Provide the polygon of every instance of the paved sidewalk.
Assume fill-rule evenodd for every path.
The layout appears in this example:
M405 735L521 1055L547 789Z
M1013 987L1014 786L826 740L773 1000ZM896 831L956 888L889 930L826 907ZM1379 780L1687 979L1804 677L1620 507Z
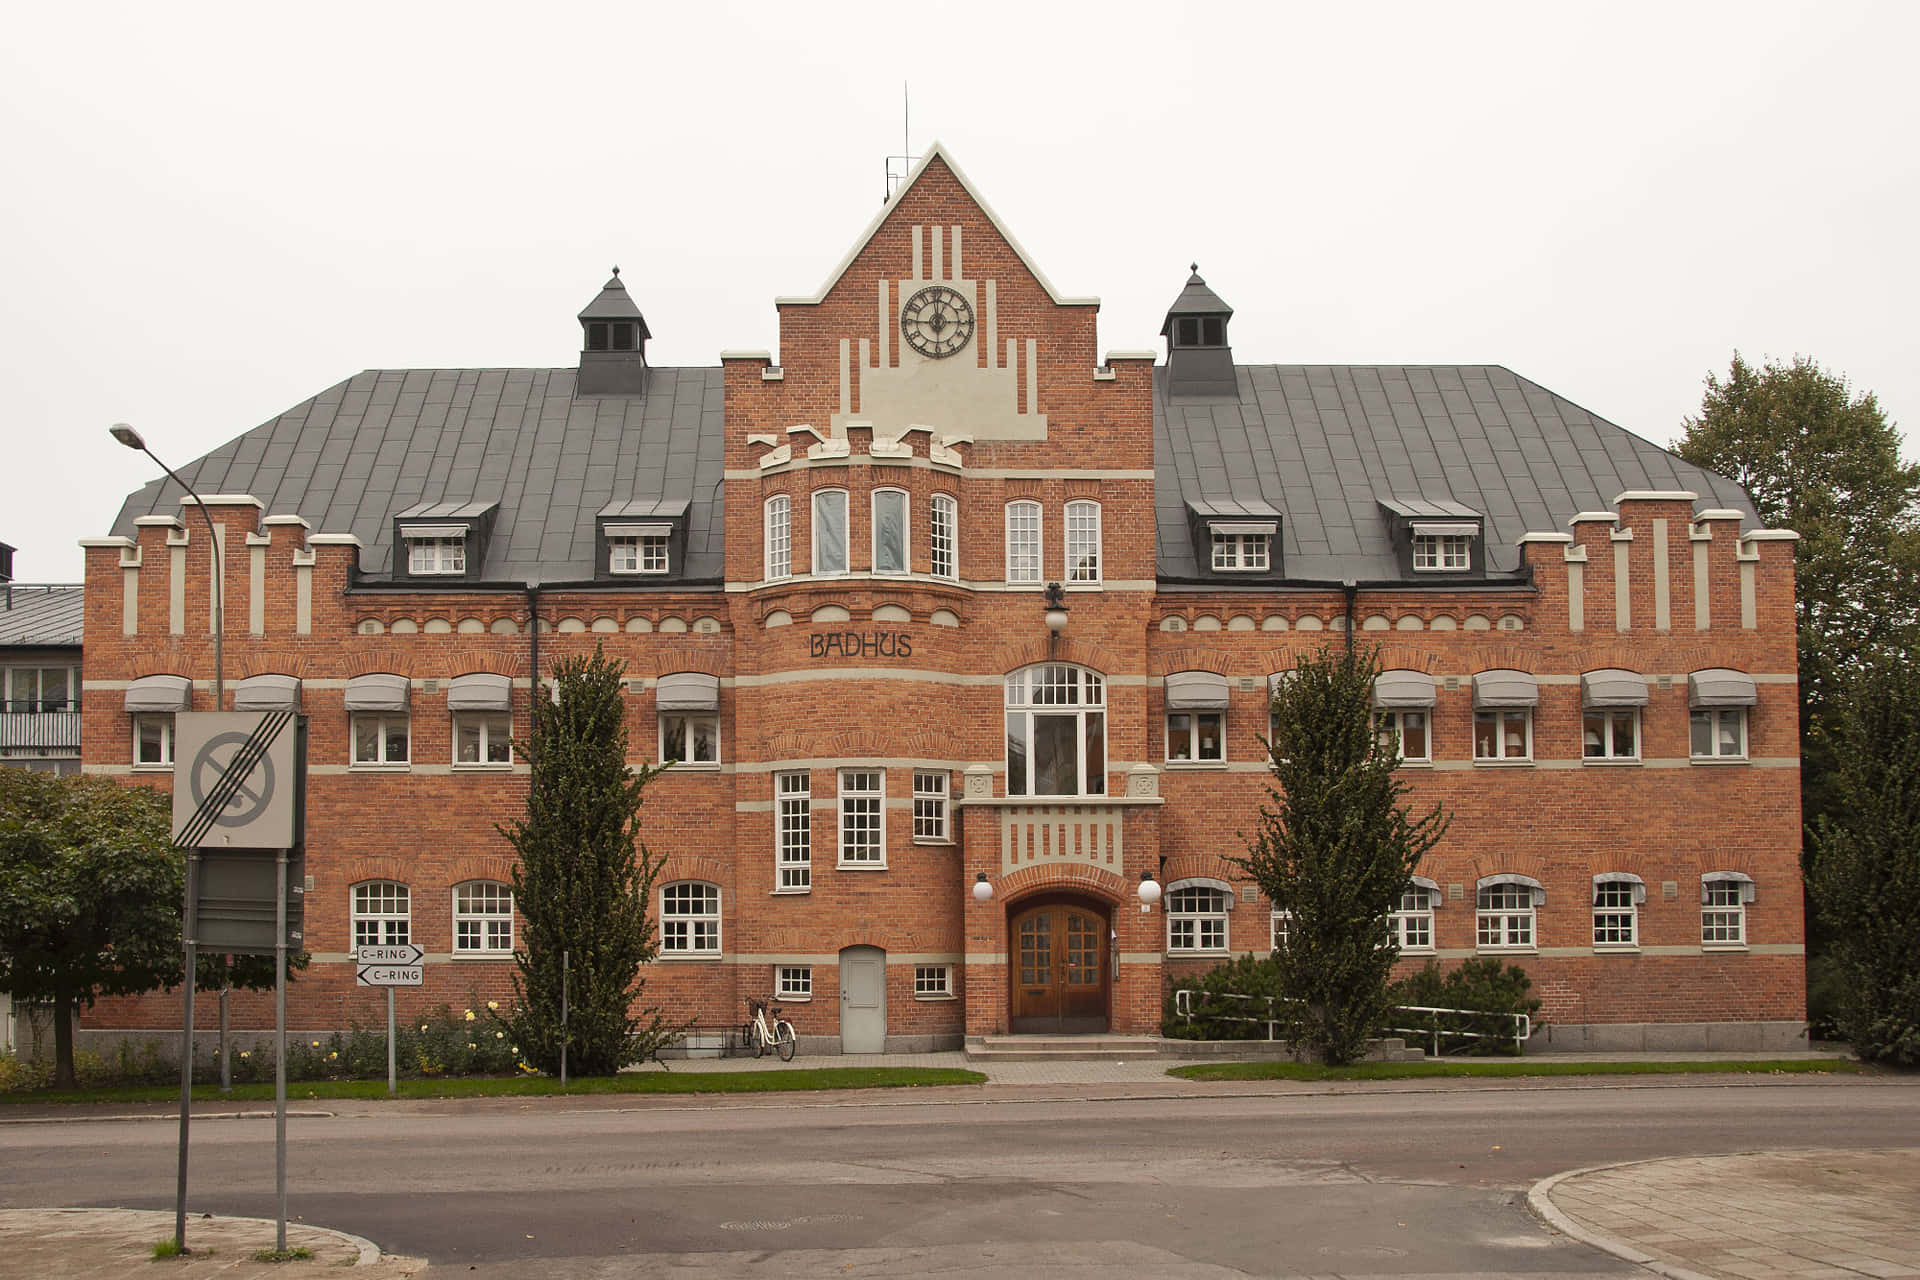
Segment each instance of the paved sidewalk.
M156 1264L151 1251L155 1243L174 1239L174 1212L115 1209L0 1209L0 1274L48 1280L151 1280L160 1275L172 1280L263 1280L268 1277L290 1280L338 1273L339 1268L354 1267L357 1275L384 1280L402 1280L425 1273L424 1260L384 1256L371 1242L337 1231L289 1222L287 1233L288 1248L305 1247L313 1252L312 1260L277 1263L254 1261L255 1252L274 1248L277 1224L267 1220L192 1215L187 1222L188 1256Z
M1674 1280L1712 1277L1733 1280L1835 1280L1858 1277L1920 1277L1920 1149L1772 1152L1639 1162L1562 1174L1536 1185L1528 1198L1535 1211L1558 1229Z

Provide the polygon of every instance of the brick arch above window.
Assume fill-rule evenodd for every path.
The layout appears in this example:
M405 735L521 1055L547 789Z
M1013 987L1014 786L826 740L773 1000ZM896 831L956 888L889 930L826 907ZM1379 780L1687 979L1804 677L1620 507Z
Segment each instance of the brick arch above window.
M1036 607L1032 624L1041 634L1032 640L1003 643L987 659L987 670L997 669L1008 674L1025 667L1052 662L1085 667L1101 673L1126 671L1126 664L1097 644L1071 638L1072 623L1059 638L1056 652L1049 652L1049 644L1040 611Z

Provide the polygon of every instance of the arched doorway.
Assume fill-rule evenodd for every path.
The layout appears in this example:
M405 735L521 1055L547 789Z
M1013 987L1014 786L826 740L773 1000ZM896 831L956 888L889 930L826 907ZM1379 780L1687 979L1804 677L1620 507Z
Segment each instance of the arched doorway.
M1010 1028L1014 1033L1059 1032L1081 1033L1109 1030L1112 965L1110 912L1107 904L1077 895L1055 894L1023 900L1010 908L1009 928Z

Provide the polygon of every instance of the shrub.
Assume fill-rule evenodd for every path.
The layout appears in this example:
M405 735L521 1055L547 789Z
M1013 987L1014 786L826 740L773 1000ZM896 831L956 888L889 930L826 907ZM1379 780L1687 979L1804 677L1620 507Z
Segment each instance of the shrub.
M1265 1019L1269 1016L1267 998L1282 998L1280 971L1271 956L1257 958L1251 953L1220 965L1181 986L1201 993L1192 999L1192 1017L1178 1015L1174 996L1168 995L1163 1011L1162 1035L1171 1039L1202 1040L1264 1040L1268 1037ZM1247 996L1255 999L1239 1000L1229 996Z
M1392 1000L1395 1005L1480 1011L1488 1016L1463 1018L1456 1016L1404 1013L1394 1009L1388 1013L1396 1030L1412 1034L1415 1043L1431 1049L1436 1031L1441 1054L1517 1055L1520 1051L1510 1014L1536 1015L1542 1002L1530 996L1531 981L1523 968L1488 957L1475 957L1444 973L1433 961L1393 985Z

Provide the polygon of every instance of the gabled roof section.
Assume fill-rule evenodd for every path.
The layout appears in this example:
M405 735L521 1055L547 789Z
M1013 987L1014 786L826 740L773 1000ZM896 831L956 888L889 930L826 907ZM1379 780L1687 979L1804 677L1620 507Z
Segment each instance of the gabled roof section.
M61 647L82 645L84 619L83 588L77 585L38 585L14 583L0 586L0 646L19 647Z
M251 493L262 501L266 515L299 515L315 534L353 534L361 541L360 566L365 583L394 580L395 518L430 519L498 505L474 581L492 584L593 582L596 562L596 514L611 503L681 503L687 505L685 572L675 582L719 580L724 572L723 502L724 376L717 368L653 368L645 395L579 399L574 368L368 370L351 377L176 470L202 493ZM163 478L128 496L112 532L131 536L137 516L179 515L182 490Z
M898 189L859 237L813 296L782 296L774 298L776 305L818 305L823 301L936 159L947 168L957 182L1044 290L1053 302L1060 305L1099 305L1098 297L1070 297L1062 296L945 149L943 144L936 140Z
M1514 576L1520 568L1519 538L1528 532L1561 531L1578 511L1611 510L1615 496L1626 490L1687 490L1700 496L1696 508L1734 509L1754 523L1753 504L1738 483L1700 468L1501 366L1237 366L1234 397L1170 398L1165 367L1155 369L1155 495L1158 574L1162 580L1218 582L1197 560L1187 512L1235 503L1280 508L1285 580L1314 582L1407 581L1392 544L1394 510L1415 518L1481 519L1488 578Z

